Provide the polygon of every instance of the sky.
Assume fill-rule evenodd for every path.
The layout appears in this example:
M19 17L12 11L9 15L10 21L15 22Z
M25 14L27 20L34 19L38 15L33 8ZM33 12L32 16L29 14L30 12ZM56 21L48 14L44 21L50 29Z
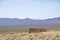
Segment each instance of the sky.
M22 19L26 18L39 19L46 19L51 18L60 17L60 0L0 0L0 18L18 18Z

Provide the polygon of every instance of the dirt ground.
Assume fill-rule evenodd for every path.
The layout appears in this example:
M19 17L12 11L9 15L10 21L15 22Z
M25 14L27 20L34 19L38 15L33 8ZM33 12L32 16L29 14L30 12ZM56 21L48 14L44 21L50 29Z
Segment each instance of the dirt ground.
M48 31L50 32L46 32L34 33L22 32L23 33L19 32L12 32L0 33L0 40L60 40L60 31Z

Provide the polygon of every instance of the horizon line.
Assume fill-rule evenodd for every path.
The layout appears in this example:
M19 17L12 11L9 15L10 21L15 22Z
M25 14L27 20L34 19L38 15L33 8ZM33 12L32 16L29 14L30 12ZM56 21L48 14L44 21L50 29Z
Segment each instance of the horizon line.
M10 18L6 17L9 19L28 19L39 20L45 20L49 19L60 18L60 17L56 17L50 18L40 19L42 18L38 19L32 18L27 17L29 18L16 18L18 17L12 18ZM4 17L0 17L1 18L6 18Z

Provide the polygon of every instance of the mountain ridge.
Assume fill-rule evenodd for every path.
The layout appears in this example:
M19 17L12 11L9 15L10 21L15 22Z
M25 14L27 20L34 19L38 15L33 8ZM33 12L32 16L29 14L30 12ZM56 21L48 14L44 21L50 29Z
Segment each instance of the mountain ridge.
M38 20L32 19L26 18L28 19L23 19L11 18L13 19L9 18L0 18L0 32L24 32L29 30L29 28L40 28L53 29L60 29L60 16L59 18L55 18L43 20Z
M43 20L39 20L27 18L23 19L13 18L0 18L0 25L34 25L47 24L53 24L51 23L56 24L54 23L59 24L60 24L60 17L56 18L52 18Z

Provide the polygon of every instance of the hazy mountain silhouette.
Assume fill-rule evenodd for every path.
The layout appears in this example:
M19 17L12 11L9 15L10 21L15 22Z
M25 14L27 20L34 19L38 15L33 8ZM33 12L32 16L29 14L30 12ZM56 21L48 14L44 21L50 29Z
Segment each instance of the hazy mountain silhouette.
M49 25L47 24L51 25L55 25L53 24L58 25L60 25L60 17L56 18L55 18L43 20L37 20L28 18L24 19L12 18L0 18L0 25Z
M24 32L22 31L28 31L28 29L34 27L39 28L43 27L41 28L47 28L51 29L56 28L60 28L60 17L56 18L55 18L43 20L37 20L28 18L24 19L12 18L0 18L0 32L7 32L12 31L19 32L17 31L22 32L20 31Z

